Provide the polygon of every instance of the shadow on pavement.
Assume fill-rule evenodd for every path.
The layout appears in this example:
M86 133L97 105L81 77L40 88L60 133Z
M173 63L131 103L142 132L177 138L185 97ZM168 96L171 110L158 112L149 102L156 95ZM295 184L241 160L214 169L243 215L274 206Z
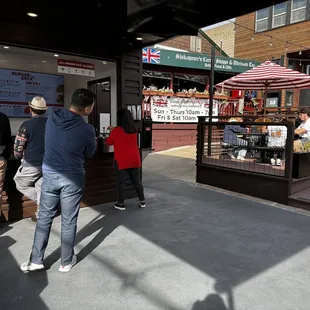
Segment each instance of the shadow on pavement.
M138 279L148 270L130 273L126 269L126 261L119 264L102 256L96 250L115 229L122 226L170 253L214 279L216 293L210 292L204 300L197 301L188 309L197 310L236 310L232 293L233 288L268 270L270 278L278 275L272 273L272 268L287 259L309 247L310 224L308 216L207 190L197 186L146 173L144 177L148 207L143 210L137 209L135 201L129 201L127 212L120 212L113 209L111 204L92 208L99 213L97 217L77 232L77 244L91 235L97 233L78 254L79 263L83 264L83 260L89 255L121 279L125 289L133 287L154 303L160 305L162 309L181 310L163 296L158 296L146 287L137 286ZM47 309L39 296L48 283L46 272L26 275L21 274L15 261L8 248L16 242L7 236L0 239L0 255L6 268L1 269L1 279L9 279L0 283L0 294L8 305L20 303L22 309L27 309L27 305L38 305L37 309ZM52 265L60 258L60 250L58 249L45 259L46 265ZM227 296L227 307L221 296Z
M233 310L227 308L223 300L220 295L216 294L210 294L202 301L197 301L193 306L192 310Z
M1 261L0 266L0 309L5 310L15 309L32 310L32 309L45 310L49 309L40 297L41 292L45 289L48 284L47 273L44 271L24 274L20 271L19 266L15 260L9 249L11 247L17 242L9 236L0 236L0 255ZM2 234L10 230L10 227L6 223L0 232Z

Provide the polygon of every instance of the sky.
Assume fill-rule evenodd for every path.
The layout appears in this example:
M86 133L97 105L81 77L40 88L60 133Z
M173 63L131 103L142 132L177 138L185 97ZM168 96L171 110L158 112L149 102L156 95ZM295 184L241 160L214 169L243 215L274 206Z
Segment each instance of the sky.
M221 22L211 25L207 26L201 29L204 31L206 31L216 27L224 25L235 21L235 18L225 21Z

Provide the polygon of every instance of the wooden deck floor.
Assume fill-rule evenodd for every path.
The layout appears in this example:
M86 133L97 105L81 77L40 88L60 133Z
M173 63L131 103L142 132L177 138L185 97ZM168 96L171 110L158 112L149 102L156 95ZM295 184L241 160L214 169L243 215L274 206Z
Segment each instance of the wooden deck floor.
M308 189L305 189L290 196L290 198L298 200L302 200L310 203L310 188L306 188Z

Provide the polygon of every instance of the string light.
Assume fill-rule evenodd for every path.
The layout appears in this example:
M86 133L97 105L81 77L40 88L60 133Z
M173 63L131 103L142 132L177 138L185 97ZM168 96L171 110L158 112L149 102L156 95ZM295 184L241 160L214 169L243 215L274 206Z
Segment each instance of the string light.
M239 27L246 29L254 33L256 34L254 35L259 35L263 36L268 37L270 38L270 42L269 45L272 46L272 42L271 40L273 39L277 41L282 42L286 44L285 51L288 51L288 45L290 45L298 47L300 50L299 55L303 54L302 53L302 50L310 50L310 48L308 47L299 45L294 43L290 41L283 40L277 37L273 37L264 33L259 32L255 32L255 29L252 29L246 26L240 24L234 21L229 21L229 22L234 24L235 25L234 30L235 33L236 31L236 25ZM252 42L254 40L254 36L252 36L251 38Z

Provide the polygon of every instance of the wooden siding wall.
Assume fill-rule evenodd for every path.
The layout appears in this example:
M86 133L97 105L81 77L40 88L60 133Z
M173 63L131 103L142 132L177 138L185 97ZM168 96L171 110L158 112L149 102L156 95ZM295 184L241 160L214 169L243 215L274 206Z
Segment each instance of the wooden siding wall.
M257 60L262 62L267 60L271 60L273 58L278 59L287 52L285 50L286 48L285 43L275 40L277 39L272 40L272 45L270 48L270 38L264 35L268 35L285 41L289 41L295 44L305 46L310 48L310 20L298 23L281 27L267 31L257 33L236 25L235 42L235 57L237 58ZM236 23L251 29L255 29L255 12L236 18ZM301 49L297 46L288 45L288 49L287 53L297 52ZM250 39L254 36L254 40Z
M257 33L237 25L241 25L250 29L255 29L255 11L253 13L241 16L236 18L235 49L235 58L256 60L261 62L273 59L279 59L284 55L284 65L287 66L288 58L286 57L286 53L299 52L300 48L298 47L301 45L310 48L310 21L306 21L262 32ZM287 45L288 49L286 52L286 44L275 39L272 40L264 35L268 35L282 40L291 42L298 45L297 46ZM299 105L299 90L294 90L293 105L295 107ZM281 102L281 106L285 107L285 91L282 91ZM270 46L270 42L272 42L272 46Z
M187 146L196 144L197 128L197 124L167 124L153 123L152 134L152 146L155 152L166 150L177 147Z

